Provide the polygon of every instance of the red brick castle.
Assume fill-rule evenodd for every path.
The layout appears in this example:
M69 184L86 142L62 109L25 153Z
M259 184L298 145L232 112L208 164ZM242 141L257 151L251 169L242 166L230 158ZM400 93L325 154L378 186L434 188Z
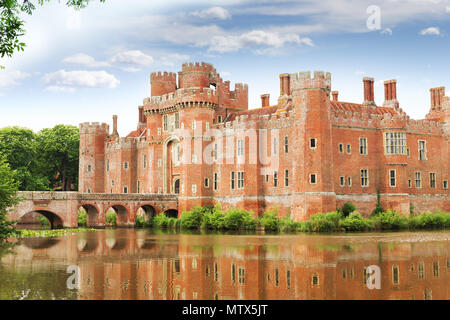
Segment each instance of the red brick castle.
M362 214L367 215L376 207L378 191L383 208L392 208L406 214L431 210L437 207L450 212L448 188L449 168L450 100L443 87L431 89L431 106L425 120L413 120L400 109L396 96L396 80L385 81L385 100L382 107L374 103L374 79L364 78L364 101L360 104L339 101L338 91L331 91L331 74L322 72L305 72L280 75L280 96L276 105L269 106L269 94L262 95L262 108L248 110L248 86L237 82L231 91L230 81L224 81L210 63L191 63L182 65L182 71L175 73L151 73L151 97L145 99L139 109L138 129L121 138L117 131L117 116L113 116L113 129L110 133L108 124L80 123L80 162L79 191L89 193L169 193L178 195L179 213L196 205L210 205L219 202L224 208L239 207L261 214L266 209L277 207L281 215L288 214L295 220L304 220L314 213L332 211L351 200Z

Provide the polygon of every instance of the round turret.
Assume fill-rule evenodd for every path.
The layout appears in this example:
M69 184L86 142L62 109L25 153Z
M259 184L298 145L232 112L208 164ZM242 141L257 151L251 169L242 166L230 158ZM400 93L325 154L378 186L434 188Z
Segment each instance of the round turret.
M151 96L160 96L172 92L176 91L176 73L160 72L153 72L150 77L151 85Z
M200 63L196 62L195 64L191 63L186 63L182 65L182 70L179 74L180 82L180 88L188 88L192 87L205 88L209 87L210 85L211 76L216 74L216 70L211 64L203 62Z

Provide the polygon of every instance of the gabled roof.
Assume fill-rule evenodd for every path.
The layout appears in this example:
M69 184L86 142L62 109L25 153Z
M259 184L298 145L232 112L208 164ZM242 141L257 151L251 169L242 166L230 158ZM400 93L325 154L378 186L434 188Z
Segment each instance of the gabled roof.
M332 110L336 112L340 110L345 111L358 112L362 112L362 109L363 105L361 104L352 103L337 101L330 101L331 107ZM398 113L393 108L387 107L382 107L378 106L375 108L368 108L369 113L374 114L382 114L387 113L394 114Z

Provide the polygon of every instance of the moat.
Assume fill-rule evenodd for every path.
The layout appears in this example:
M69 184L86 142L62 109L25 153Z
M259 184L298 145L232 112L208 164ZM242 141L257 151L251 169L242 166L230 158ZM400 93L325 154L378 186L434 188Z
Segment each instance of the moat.
M189 233L178 233L171 231L128 229L106 229L92 232L85 231L64 237L23 239L8 253L0 250L0 299L151 299L156 300L171 299L291 299L295 300L310 299L450 299L450 231L340 234L277 234ZM370 276L367 271L368 266L379 266L379 289L368 286ZM67 283L73 272L67 273L70 265L79 271L78 288L68 288Z

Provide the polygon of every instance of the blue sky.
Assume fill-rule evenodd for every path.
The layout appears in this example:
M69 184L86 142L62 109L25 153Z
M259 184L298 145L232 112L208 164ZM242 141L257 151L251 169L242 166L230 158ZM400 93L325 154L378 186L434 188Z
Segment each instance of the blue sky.
M0 71L0 127L17 125L37 130L61 123L77 125L81 122L111 122L112 114L119 114L119 134L124 135L135 129L137 121L137 107L150 93L149 74L154 71L178 71L184 62L204 61L212 63L225 80L249 83L250 108L260 107L260 94L270 93L273 105L279 94L279 73L322 70L332 73L332 89L340 91L340 100L358 102L363 100L362 77L369 76L376 78L375 97L378 105L383 104L384 92L382 81L397 78L400 105L412 118L421 119L427 113L430 105L429 87L450 86L450 37L450 0L411 0L359 1L343 0L255 1L233 0L211 1L180 1L107 0L105 4L94 2L86 9L74 11L55 1L37 9L32 16L25 16L27 33L24 40L27 44L26 52L16 53L13 58L0 60L6 69ZM374 12L366 9L375 5L380 9L380 28L368 28L367 21Z

